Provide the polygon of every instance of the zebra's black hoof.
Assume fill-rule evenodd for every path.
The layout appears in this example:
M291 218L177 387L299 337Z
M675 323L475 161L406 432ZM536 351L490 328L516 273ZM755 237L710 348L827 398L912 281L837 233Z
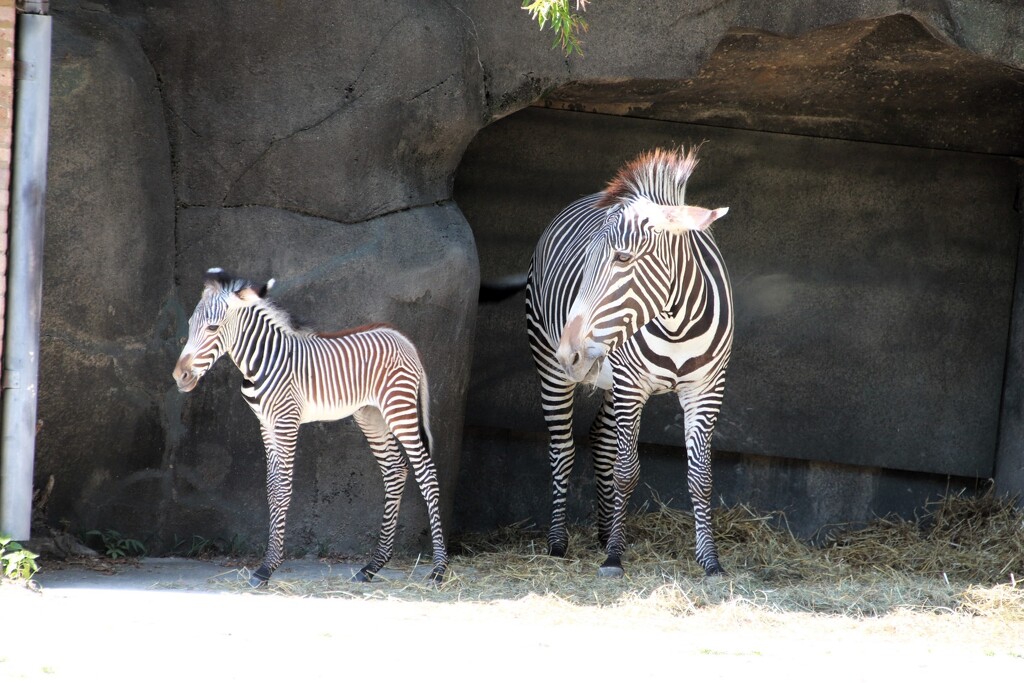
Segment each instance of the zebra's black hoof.
M567 545L563 544L551 544L549 547L549 553L550 557L563 558L567 555Z
M269 570L262 566L253 573L248 580L250 587L255 588L260 588L265 587L268 583L271 573Z
M600 578L609 578L618 579L624 577L625 573L620 561L617 559L608 559L602 566L598 568L597 575Z
M367 583L372 580L373 574L367 572L365 568L360 570L354 574L351 580L354 582L363 583Z
M440 586L443 582L444 578L445 570L444 568L434 568L429 574L427 578L427 582L435 586Z
M722 568L720 564L714 563L713 565L705 569L707 578L723 578L727 576L727 572Z

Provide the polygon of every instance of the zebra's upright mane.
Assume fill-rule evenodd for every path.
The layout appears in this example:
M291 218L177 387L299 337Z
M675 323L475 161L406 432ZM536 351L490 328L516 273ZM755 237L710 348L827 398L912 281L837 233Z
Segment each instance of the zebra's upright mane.
M214 268L207 271L206 278L206 284L226 293L237 293L247 288L254 290L259 296L259 300L253 305L266 313L271 323L297 335L308 336L314 334L313 330L297 321L289 312L282 308L274 301L265 296L274 283L273 279L264 285L239 277L234 276L219 268Z
M595 206L599 208L611 208L625 205L639 198L644 198L656 204L668 206L684 206L686 184L698 161L697 154L698 146L691 146L688 152L683 146L677 149L666 150L661 148L642 153L636 158L623 166L605 188L602 197Z
M314 330L303 323L299 322L287 311L279 306L276 302L269 298L261 297L254 306L264 311L272 324L282 327L287 331L300 336L311 336L315 334Z

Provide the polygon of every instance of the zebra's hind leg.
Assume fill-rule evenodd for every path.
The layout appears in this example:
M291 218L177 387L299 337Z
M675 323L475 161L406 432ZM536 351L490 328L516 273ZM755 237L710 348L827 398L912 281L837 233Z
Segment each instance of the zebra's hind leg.
M283 546L287 511L291 500L294 455L298 432L298 419L286 417L271 425L261 421L261 432L266 450L267 464L267 495L270 521L267 548L262 565L250 576L249 585L255 588L265 586L273 572L278 568L283 560Z
M369 563L353 576L353 581L362 582L369 582L391 558L393 551L395 534L400 505L408 472L408 468L399 448L398 440L389 430L379 410L375 407L368 406L354 413L354 419L365 435L380 468L384 484L384 510L378 544Z
M384 412L384 419L404 449L419 489L426 505L431 532L433 552L433 567L427 579L436 585L441 583L447 569L448 559L441 523L439 499L440 499L439 486L436 470L428 449L421 435L421 426L416 407L415 399L408 405L389 405ZM410 420L409 416L416 416L417 419Z

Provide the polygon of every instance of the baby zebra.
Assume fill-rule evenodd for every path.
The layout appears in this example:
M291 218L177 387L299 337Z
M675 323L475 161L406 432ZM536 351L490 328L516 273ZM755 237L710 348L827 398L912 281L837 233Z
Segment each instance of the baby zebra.
M433 567L429 580L441 582L448 562L440 521L438 479L430 456L429 403L427 377L414 345L403 335L389 326L375 325L327 335L296 327L287 313L265 297L275 281L271 280L263 287L215 268L206 272L204 292L189 322L189 336L173 372L179 391L188 393L225 351L243 374L242 394L259 420L267 458L267 492L270 515L269 537L265 558L250 580L252 587L264 586L282 561L285 520L292 492L293 459L301 423L338 420L352 415L367 438L381 470L385 489L384 513L378 545L369 563L352 578L368 582L391 558L399 508L408 469L398 445L403 447L427 506L433 545Z

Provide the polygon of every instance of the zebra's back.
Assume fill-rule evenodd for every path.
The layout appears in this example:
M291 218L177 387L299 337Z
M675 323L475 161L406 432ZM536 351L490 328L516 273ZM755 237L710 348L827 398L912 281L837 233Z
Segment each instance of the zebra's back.
M302 422L338 420L349 416L362 407L369 405L383 407L397 396L404 395L415 404L422 379L425 373L416 348L406 336L390 326L375 325L339 332L312 334L302 339L302 349L295 375L298 393L303 403Z

